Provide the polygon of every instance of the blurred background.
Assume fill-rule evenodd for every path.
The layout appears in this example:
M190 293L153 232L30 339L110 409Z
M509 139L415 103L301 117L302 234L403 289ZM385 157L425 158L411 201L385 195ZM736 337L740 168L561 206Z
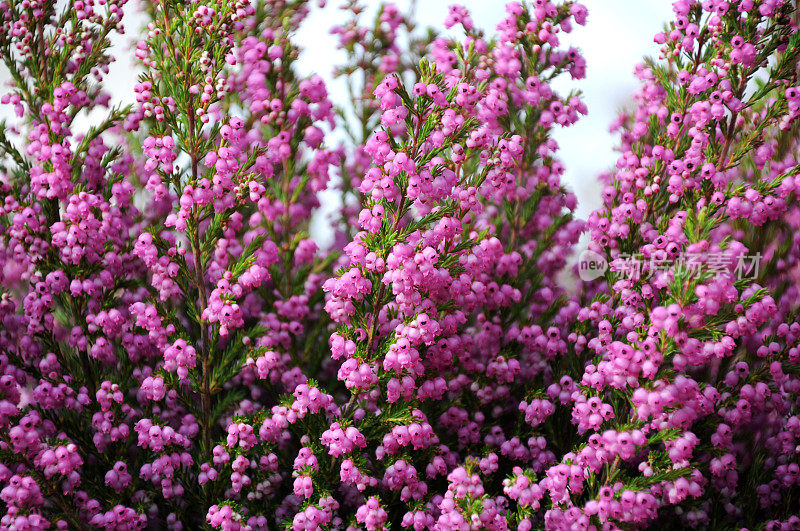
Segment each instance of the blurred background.
M616 140L608 131L609 124L616 118L617 112L629 99L637 85L633 72L634 65L644 56L658 54L652 37L671 16L671 0L582 0L590 12L586 26L576 26L571 34L561 36L563 43L581 48L587 62L587 77L581 81L563 80L556 86L565 93L572 88L581 89L590 114L571 127L557 130L556 139L561 147L560 156L566 167L566 183L579 198L578 216L583 218L600 205L597 175L615 163L616 157L612 150ZM337 38L329 33L330 27L343 23L348 15L340 9L345 0L329 0L324 8L317 7L314 0L310 16L304 21L296 42L306 49L299 66L305 74L317 73L325 79L332 100L337 104L346 102L346 86L343 79L334 80L332 74L333 66L344 62L344 52L337 50ZM117 61L113 64L105 82L114 103L129 103L133 101L133 87L138 74L131 48L143 23L136 4L143 0L132 0L128 5L125 22L128 35L114 39ZM474 23L490 34L505 15L505 0L416 0L415 15L419 29L429 26L441 28L451 3L460 3L470 9ZM316 219L312 231L325 244L327 222L323 214ZM402 13L407 13L413 0L395 0ZM4 104L0 109L0 119L11 117L11 108ZM376 0L363 1L374 12L380 3ZM9 74L0 67L0 83L6 84ZM336 194L330 194L326 206L335 208ZM88 124L94 117L84 117L84 125Z

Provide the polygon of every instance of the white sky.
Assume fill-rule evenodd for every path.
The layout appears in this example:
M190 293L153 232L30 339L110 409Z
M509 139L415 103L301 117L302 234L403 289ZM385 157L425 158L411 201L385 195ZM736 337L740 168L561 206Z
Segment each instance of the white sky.
M576 26L571 35L562 35L562 42L580 47L587 61L587 78L577 82L569 81L562 86L565 92L572 87L582 89L589 113L572 127L557 131L556 137L561 147L560 155L566 166L566 182L579 198L579 216L584 217L600 205L596 175L615 163L616 157L612 149L616 139L608 131L608 126L636 88L633 67L645 55L657 55L657 48L652 40L653 36L671 16L671 0L583 0L590 12L586 26ZM314 8L299 32L296 42L306 50L299 67L306 73L318 73L326 80L330 94L335 103L343 102L346 94L342 80L332 81L331 68L342 61L344 53L336 50L337 38L329 33L330 27L347 19L347 14L339 9L344 0L330 0L324 9ZM127 17L127 36L116 40L119 60L112 65L106 84L116 102L132 102L136 74L132 54L124 51L124 43L132 40L141 24L141 17ZM476 24L490 32L505 15L505 0L459 0L470 9ZM416 17L420 27L432 26L441 28L449 6L454 0L418 0ZM0 106L0 119L10 116L10 106ZM410 0L397 0L401 11L407 11ZM9 75L0 68L0 82L4 87ZM377 2L366 0L365 4L377 7Z

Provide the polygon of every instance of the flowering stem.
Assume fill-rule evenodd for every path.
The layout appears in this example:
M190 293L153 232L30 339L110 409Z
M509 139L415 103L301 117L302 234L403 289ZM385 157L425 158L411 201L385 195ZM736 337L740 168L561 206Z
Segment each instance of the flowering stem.
M373 307L370 328L366 347L365 351L365 355L369 357L377 331L378 314L382 306L385 290L385 284L381 283ZM399 226L406 200L405 196L401 196L394 213L392 225L388 234L394 234ZM423 122L423 117L418 114L410 157L410 158L415 159L417 155L420 134Z
M200 351L202 380L201 387L201 396L203 412L203 448L208 453L211 448L211 371L209 355L211 351L209 343L208 327L203 323L202 313L208 305L204 269L202 263L200 235L200 216L197 206L194 206L192 212L192 251L194 259L195 279L199 293L198 310L201 339L199 347ZM192 178L193 182L197 182L198 176L198 159L195 142L195 128L196 124L193 100L189 99L187 109L189 128L189 139L188 146L190 153Z

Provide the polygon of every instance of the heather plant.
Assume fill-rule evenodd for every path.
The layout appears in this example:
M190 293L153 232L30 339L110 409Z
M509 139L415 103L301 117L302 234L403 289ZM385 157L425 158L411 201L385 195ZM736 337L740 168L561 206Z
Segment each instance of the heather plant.
M358 226L357 218L364 196L358 192L362 178L370 166L371 158L365 149L365 145L374 130L380 126L381 110L379 101L372 93L387 75L395 75L408 82L413 82L415 68L435 34L431 28L426 35L419 35L413 20L413 13L404 15L393 3L381 4L370 25L362 25L366 7L354 0L341 7L348 13L348 19L344 24L332 28L331 33L338 37L338 47L345 52L346 62L334 69L334 77L345 79L349 100L337 109L342 129L346 134L347 142L340 148L347 154L341 158L341 177L337 182L341 197L334 242L334 247L340 250L349 242ZM396 139L406 132L402 124L397 124L389 129ZM411 11L416 7L412 1Z
M319 330L326 330L320 286L331 260L317 254L317 246L307 235L308 220L318 204L317 194L326 188L329 170L338 156L323 147L324 128L333 126L333 108L320 77L297 78L293 64L298 53L289 36L308 11L304 2L275 2L268 5L228 4L205 6L161 4L155 8L149 39L136 46L146 69L137 88L148 135L143 146L151 172L145 186L156 202L166 198L163 219L138 236L135 252L150 268L153 280L160 280L159 298L142 312L152 311L147 321L136 321L160 342L165 362L141 384L153 390L145 397L158 405L156 415L137 422L138 444L151 450L155 459L148 474L169 507L208 506L224 493L216 471L223 458L215 442L238 433L227 426L231 415L249 413L272 405L269 396L293 391L307 383L302 369L321 370L325 351ZM198 511L180 518L172 511L166 518L197 526L205 515ZM175 440L164 440L163 432L176 425L188 428ZM234 493L250 482L233 474ZM175 164L183 154L185 165ZM172 472L182 466L183 474Z
M720 528L766 524L769 529L797 526L795 485L797 401L797 246L792 244L797 209L798 171L796 91L798 68L797 6L791 3L713 2L672 4L677 19L654 38L661 46L661 59L636 68L643 85L635 111L621 120L620 156L603 192L605 206L588 219L593 249L609 257L606 286L577 317L592 326L582 338L594 359L584 367L574 413L589 429L606 428L572 459L581 465L592 459L603 483L598 497L585 502L579 517L653 519L684 525ZM599 413L604 419L593 427L592 416ZM552 516L571 519L566 510Z
M800 47L798 4L789 0L676 1L673 20L655 38L661 55L635 67L643 86L612 128L620 137L617 166L601 176L603 206L583 221L574 218L577 197L560 182L568 161L559 160L553 130L571 125L588 111L577 90L556 90L583 78L587 66L579 51L562 43L575 26L587 23L587 9L575 2L511 2L492 36L476 27L467 8L452 5L441 31L417 32L411 15L383 3L370 26L362 26L364 5L348 2L349 21L333 30L347 59L335 72L347 78L351 101L333 103L320 76L299 74L297 29L314 6L304 0L159 0L145 4L146 25L133 51L141 69L128 108L111 108L103 82L111 64L110 37L123 32L124 1L0 0L0 53L12 82L1 100L18 118L0 131L0 500L4 505L0 529L461 529L800 528L799 322L798 318ZM322 250L310 234L310 219L335 209L334 245ZM342 198L336 208L322 208L325 189L336 186ZM572 265L581 234L588 234L589 246Z
M319 384L297 388L292 398L269 411L238 419L237 429L260 434L261 441L231 437L219 451L231 468L232 490L238 491L239 474L246 474L252 484L261 487L259 463L280 460L274 448L280 440L299 439L302 445L293 462L292 496L277 499L277 510L260 491L211 508L210 519L223 527L238 519L254 523L266 511L290 518L293 529L319 525L431 526L468 519L471 509L446 496L449 467L461 471L464 459L498 460L483 449L504 443L501 424L509 430L518 416L517 405L508 403L508 385L520 368L520 361L486 346L495 338L501 317L483 325L487 311L496 312L521 301L521 289L508 283L522 265L521 247L532 269L538 263L544 275L553 276L566 255L557 248L576 239L580 224L567 224L566 206L575 204L558 186L559 164L550 157L556 146L546 134L557 121L568 126L584 108L574 96L559 98L546 81L568 70L580 78L584 68L575 50L560 51L555 36L545 41L525 27L538 13L510 7L504 36L495 43L487 43L465 16L460 22L468 34L464 40L434 42L435 64L424 60L410 92L396 75L386 75L373 92L380 102L382 130L369 138L364 148L374 161L357 188L366 198L357 219L361 230L345 248L346 264L322 286L327 295L325 309L338 327L330 338L331 357L342 362L336 374L350 393L341 404ZM582 21L583 9L568 3L551 12L541 11L542 22L569 29L573 13ZM476 497L489 508L481 516L488 526L505 519L501 501ZM538 236L552 244L553 257L539 257L528 241ZM552 280L524 278L520 284L532 294L552 284ZM517 224L505 250L498 236L508 216ZM547 60L537 61L524 55L524 46L547 47ZM499 76L482 67L491 60L506 62ZM530 321L549 322L544 310L536 307ZM453 405L479 397L472 411ZM522 219L523 210L543 210L532 220ZM488 427L483 409L492 417L507 417ZM555 224L542 221L555 213ZM443 439L448 432L453 439L449 446Z
M0 423L2 498L5 508L0 524L5 529L79 528L103 523L106 514L121 526L143 525L147 516L134 507L142 496L124 492L145 461L141 455L131 453L138 387L129 385L140 365L147 365L157 354L145 336L135 333L129 307L147 298L144 268L134 257L132 234L143 216L133 203L132 157L113 142L112 133L130 109L108 109L109 96L100 84L112 58L108 53L110 35L122 31L124 1L99 4L81 2L70 10L51 2L3 2L0 6L0 47L4 64L13 81L11 89L0 101L14 109L20 124L1 128L3 206L0 244L2 295ZM76 130L76 118L89 111L102 113L86 133Z

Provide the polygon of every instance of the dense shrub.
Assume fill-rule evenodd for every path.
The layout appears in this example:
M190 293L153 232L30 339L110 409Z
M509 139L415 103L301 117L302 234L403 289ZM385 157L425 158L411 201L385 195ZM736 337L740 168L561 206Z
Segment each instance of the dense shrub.
M349 22L333 29L348 60L335 71L348 80L350 102L332 102L321 77L299 75L296 31L312 7L305 0L159 0L145 4L146 26L134 51L142 69L128 107L112 108L104 78L113 60L110 37L122 31L126 0L0 0L0 53L13 82L1 99L19 118L0 133L0 497L5 507L0 529L382 529L621 529L650 527L800 529L800 331L799 84L798 4L788 0L678 0L674 18L656 38L661 55L636 67L641 89L613 127L620 139L616 168L602 176L602 207L584 221L574 218L577 198L560 183L565 168L551 132L571 125L588 111L578 92L556 90L584 77L586 65L578 50L562 45L563 35L587 22L587 10L577 2L510 2L494 36L483 35L464 7L451 6L443 33L422 30L390 3L365 22L364 5L348 3ZM334 244L322 250L308 232L331 198L339 198L329 224Z

